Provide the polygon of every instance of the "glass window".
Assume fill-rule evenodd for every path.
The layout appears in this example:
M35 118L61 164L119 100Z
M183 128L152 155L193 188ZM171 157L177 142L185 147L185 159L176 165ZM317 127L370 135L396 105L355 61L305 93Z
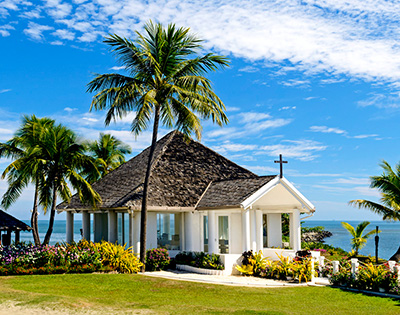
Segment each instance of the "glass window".
M229 220L228 216L218 216L218 230L219 248L219 252L223 254L225 254L229 253L229 228L228 224Z
M181 218L181 214L171 214L165 213L167 214L157 214L157 247L165 248L169 250L180 250L180 240Z
M118 244L123 245L125 245L127 238L125 238L126 234L126 228L125 230L126 224L125 216L126 217L124 213L117 213L117 219L118 225L117 229L118 235L118 241L117 239ZM129 231L128 232L129 234Z

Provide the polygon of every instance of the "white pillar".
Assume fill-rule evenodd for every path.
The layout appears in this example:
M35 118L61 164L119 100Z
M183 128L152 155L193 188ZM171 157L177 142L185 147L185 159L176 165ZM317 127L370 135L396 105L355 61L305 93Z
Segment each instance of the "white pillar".
M250 235L250 211L249 209L245 209L242 213L242 225L243 245L243 251L248 251L252 248L250 248L251 244Z
M293 236L293 213L289 213L289 244L290 248L294 249Z
M255 214L256 220L256 235L257 251L263 250L263 214L261 210L256 210Z
M351 264L351 273L352 277L355 277L358 269L359 263L358 264L358 259L356 258L352 258L351 260L350 258Z
M112 243L115 243L118 239L117 219L117 213L114 211L109 210L108 213L108 241Z
M73 242L74 238L73 239L74 231L74 213L70 211L67 211L66 214L66 242L69 243Z
M193 237L192 232L194 228L193 225L193 218L194 214L191 212L185 212L184 215L185 223L184 221L185 239L185 250L188 251L194 251L195 249L193 245Z
M208 233L209 231L208 247L209 253L219 253L218 242L217 228L215 211L208 211Z
M251 210L250 213L250 217L251 221L250 225L251 237L251 249L254 253L257 252L257 232L256 215L255 210Z
M333 274L335 274L339 272L339 261L332 261L333 271L332 270Z
M129 221L129 239L128 246L130 249L131 247L133 252L134 252L133 245L133 215L132 213L128 213Z
M82 214L82 221L83 237L85 240L90 241L91 228L90 227L90 213L86 211L83 211Z
M132 220L133 218L133 240L132 245L133 243L133 249L135 253L139 256L140 250L140 229L141 213L139 212L135 212L133 215Z
M298 209L294 209L292 218L293 218L292 230L290 232L292 233L293 237L293 250L297 251L300 250L301 250L301 231L300 216L300 212Z

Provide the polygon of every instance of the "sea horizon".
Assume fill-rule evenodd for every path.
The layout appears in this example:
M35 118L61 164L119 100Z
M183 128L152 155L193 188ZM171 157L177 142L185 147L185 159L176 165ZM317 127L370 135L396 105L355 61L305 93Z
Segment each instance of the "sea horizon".
M373 230L378 226L381 231L379 234L379 241L378 254L380 258L389 259L395 253L400 245L400 222L391 222L378 220L380 221L370 221L369 225L365 230L367 232ZM323 226L328 231L332 233L331 237L325 239L325 243L335 247L339 247L347 251L351 251L351 237L348 231L342 227L341 223L344 220L305 220L302 226L307 227ZM66 220L55 220L54 228L50 244L60 243L65 241L66 233ZM360 250L360 254L375 256L375 240L374 235L369 238L365 247ZM74 240L78 242L81 238L80 230L82 226L81 220L77 219L74 222ZM48 220L39 220L39 233L42 241L48 226ZM33 240L31 232L21 232L21 241L32 242ZM358 220L345 220L350 224L355 227L362 221ZM126 225L125 232L125 239L128 240L128 229ZM29 225L31 220L21 220ZM93 239L93 232L90 237Z

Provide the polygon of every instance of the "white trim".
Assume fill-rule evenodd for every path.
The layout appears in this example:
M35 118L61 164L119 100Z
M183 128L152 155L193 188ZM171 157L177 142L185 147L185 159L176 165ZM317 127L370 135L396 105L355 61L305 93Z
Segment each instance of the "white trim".
M278 176L263 186L249 197L241 203L241 207L245 209L250 207L258 200L265 195L272 189L280 183L281 183L283 187L297 199L302 205L302 206L308 210L307 212L315 212L315 206L298 191L286 178L280 178Z
M279 175L272 180L267 183L249 197L241 203L241 206L245 209L246 209L250 206L274 187L279 183Z
M299 201L300 202L307 207L309 211L314 212L315 210L315 206L296 189L287 179L283 177L281 180L282 184L292 193L294 197L296 197Z

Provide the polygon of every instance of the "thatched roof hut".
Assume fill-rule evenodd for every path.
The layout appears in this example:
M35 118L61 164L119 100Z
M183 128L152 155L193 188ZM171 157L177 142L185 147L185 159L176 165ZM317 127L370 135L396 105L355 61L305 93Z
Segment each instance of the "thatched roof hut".
M23 222L17 219L6 212L2 210L0 210L0 232L4 231L8 233L2 235L2 244L5 245L9 245L11 242L11 233L14 232L15 234L15 242L19 242L19 235L20 231L30 231L33 229L32 228Z

